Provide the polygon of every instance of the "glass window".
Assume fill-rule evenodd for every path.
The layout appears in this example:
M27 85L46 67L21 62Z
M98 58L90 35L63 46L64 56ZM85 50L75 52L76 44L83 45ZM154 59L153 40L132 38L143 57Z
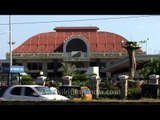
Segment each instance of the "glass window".
M38 66L37 63L32 63L32 70L38 70Z
M32 88L26 87L25 86L25 91L24 95L27 96L35 96L35 92Z
M52 90L48 87L35 87L40 95L45 95L54 94Z
M49 70L53 70L54 68L54 63L47 63L47 69Z
M28 63L27 65L29 70L42 70L42 63Z
M16 87L12 89L11 92L12 95L20 95L21 93L21 91L22 87Z
M87 47L86 43L82 40L78 38L73 38L75 39L70 40L67 45L66 48L66 52L77 51L87 52ZM78 46L77 47L77 45L78 45Z

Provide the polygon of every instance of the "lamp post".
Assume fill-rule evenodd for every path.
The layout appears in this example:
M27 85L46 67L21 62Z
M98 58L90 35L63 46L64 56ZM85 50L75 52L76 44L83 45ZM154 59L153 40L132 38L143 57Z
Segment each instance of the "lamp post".
M123 40L121 41L122 49L122 54L124 51L124 47L123 46L125 41Z
M9 15L9 51L10 55L9 64L9 69L12 65L12 45L16 42L12 42L12 32L11 19L11 15ZM7 84L9 87L11 82L12 85L12 75L9 71L9 78Z
M147 43L149 39L150 38L147 38L146 43L146 55L147 53Z
M12 67L12 45L16 43L14 42L12 42L12 34L11 30L12 32L11 23L11 15L9 15L9 32L0 33L0 34L4 34L9 33L9 43L8 41L9 47L9 55L10 53L9 62L9 69L11 65ZM10 72L9 71L8 77L7 86L10 86L10 82L13 82L11 81L11 77L12 77Z
M9 42L10 56L10 66L12 66L12 38L11 25L11 16L9 14Z

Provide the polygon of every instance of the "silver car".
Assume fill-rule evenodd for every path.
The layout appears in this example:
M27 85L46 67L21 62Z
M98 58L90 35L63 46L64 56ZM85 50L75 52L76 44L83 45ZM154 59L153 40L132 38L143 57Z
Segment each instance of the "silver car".
M10 87L4 92L4 93L2 97L2 98L7 99L22 100L33 100L37 101L44 100L68 100L70 99L66 97L58 94L55 94L50 88L38 85L15 85Z

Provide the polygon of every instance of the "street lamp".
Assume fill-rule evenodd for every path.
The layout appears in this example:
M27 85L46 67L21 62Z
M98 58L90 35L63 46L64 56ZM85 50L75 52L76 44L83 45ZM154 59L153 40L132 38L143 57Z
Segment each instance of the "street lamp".
M12 66L12 37L11 24L11 16L9 14L9 44L10 52L9 50L10 54L10 66Z
M124 52L124 48L123 45L124 47L124 42L126 41L122 40L121 42L122 48L122 53Z
M147 43L149 39L150 38L147 38L146 43L146 55L147 53Z
M12 31L11 26L11 15L9 15L9 47L10 51L9 49L10 56L9 63L9 68L11 68L12 64L12 44L14 44L14 42L12 42L12 33L11 29ZM7 83L9 87L10 86L10 82L13 82L12 81L12 75L9 70L9 78ZM11 84L12 84L13 83L11 83Z
M9 40L8 45L9 43L9 51L10 55L9 60L9 70L11 68L12 64L12 45L16 43L14 42L12 42L12 34L11 21L11 15L9 15ZM9 71L8 78L7 85L10 86L10 82L12 82L11 77L12 77L10 72ZM0 34L4 34L8 33L8 32L5 32L3 33Z

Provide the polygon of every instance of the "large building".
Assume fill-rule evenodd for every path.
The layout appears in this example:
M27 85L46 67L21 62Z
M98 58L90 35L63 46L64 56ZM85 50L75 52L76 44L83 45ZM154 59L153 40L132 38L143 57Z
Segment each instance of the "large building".
M122 46L122 41L124 42L128 41L125 38L115 33L108 32L102 31L98 31L99 29L98 27L90 26L88 27L57 27L53 29L56 31L51 32L41 33L33 36L28 39L22 44L12 51L12 55L13 61L13 65L22 65L25 67L25 71L35 77L39 74L40 71L43 71L46 76L51 79L54 78L58 78L62 76L62 72L60 68L62 62L68 62L76 65L77 69L82 71L86 71L89 66L99 66L100 72L100 77L111 77L114 72L107 71L106 73L103 68L106 68L117 61L128 56L127 52ZM138 50L137 53L140 54L144 54L142 50ZM9 59L9 53L7 53L5 58Z

